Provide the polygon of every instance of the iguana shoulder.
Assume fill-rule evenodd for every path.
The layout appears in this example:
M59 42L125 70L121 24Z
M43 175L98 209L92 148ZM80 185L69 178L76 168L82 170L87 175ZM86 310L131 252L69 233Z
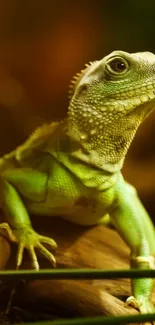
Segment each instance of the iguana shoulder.
M24 159L29 158L35 152L43 152L48 143L51 138L55 136L55 132L59 130L59 133L61 129L60 126L63 123L61 122L53 122L49 124L45 124L40 127L37 128L32 134L23 144L16 148L15 153L16 159L20 161Z
M46 147L48 147L50 141L50 145L52 149L52 141L53 143L53 148L54 146L54 142L58 141L59 137L59 136L63 131L66 125L66 121L64 119L63 121L48 123L50 124L45 124L40 127L37 128L22 145L18 146L15 150L3 156L0 160L0 170L2 170L4 164L4 168L11 167L17 167L23 165L29 166L33 167L37 165L39 161L41 161L42 158L46 151Z

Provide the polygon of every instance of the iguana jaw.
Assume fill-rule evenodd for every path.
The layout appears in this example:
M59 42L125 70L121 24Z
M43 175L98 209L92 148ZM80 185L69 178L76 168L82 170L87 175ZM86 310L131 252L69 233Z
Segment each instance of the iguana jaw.
M129 95L127 91L122 93L116 94L113 95L113 98L109 98L104 104L104 106L99 109L104 112L109 106L110 111L116 112L114 111L121 112L127 116L131 114L134 110L135 111L139 113L139 117L141 121L145 118L151 113L155 106L155 84L152 84L152 86L150 84L149 87L150 88L152 87L152 90L148 90L147 86L143 86L140 88L135 89L131 89L129 93Z
M111 105L113 108L113 106L119 111L124 111L124 113L128 115L133 109L137 110L138 108L139 114L141 110L142 115L144 118L149 114L151 113L153 104L154 103L155 97L155 78L150 79L152 80L145 80L140 87L136 85L133 89L133 87L128 87L123 91L113 93L108 99L106 99L104 104L106 108L107 107ZM152 104L148 104L151 102ZM105 110L103 107L103 111ZM150 110L151 107L151 112Z
M141 122L154 110L155 106L155 92L153 93L154 97L153 98L152 93L150 93L143 95L140 97L138 97L138 101L136 97L134 101L136 105L137 102L140 101L139 105L132 109L136 112L135 113L139 115ZM131 114L131 109L130 112L126 114L128 115Z

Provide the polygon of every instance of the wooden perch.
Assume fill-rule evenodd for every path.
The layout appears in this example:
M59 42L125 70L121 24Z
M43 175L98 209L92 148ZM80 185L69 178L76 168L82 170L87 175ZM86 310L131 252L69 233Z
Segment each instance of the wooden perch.
M50 280L32 281L27 283L23 286L19 286L13 300L13 306L17 306L23 309L30 310L34 310L39 312L51 314L57 317L72 317L106 315L125 315L136 314L139 312L122 302L131 294L130 283L130 279L115 279L113 280ZM72 224L59 218L47 218L43 226L41 218L33 218L33 222L35 229L45 235L53 237L57 241L58 247L56 254L57 262L57 268L90 268L113 269L120 269L129 268L129 250L120 237L114 230L104 227L100 225L92 227L84 227ZM39 255L39 260L41 268L51 267L46 260ZM30 268L29 259L24 256L24 268ZM13 268L15 263L10 262L8 265L9 268ZM12 254L13 259L15 260L14 254ZM0 248L2 249L2 242Z

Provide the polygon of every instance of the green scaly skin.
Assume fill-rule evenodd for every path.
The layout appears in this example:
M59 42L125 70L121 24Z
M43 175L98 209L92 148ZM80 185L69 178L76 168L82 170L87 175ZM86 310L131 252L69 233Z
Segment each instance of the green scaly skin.
M0 227L6 229L11 240L18 243L17 268L21 265L25 247L29 252L33 268L40 269L34 248L39 249L51 262L55 264L55 257L44 247L44 243L50 244L53 248L57 248L54 240L37 234L32 227L29 214L44 215L59 215L75 223L86 225L92 225L101 221L103 216L108 214L116 228L131 250L131 265L140 269L154 267L155 239L154 227L148 215L138 197L134 188L125 182L121 173L121 169L128 149L137 129L141 123L155 107L155 55L148 52L131 54L120 51L114 51L103 59L90 64L76 76L70 90L70 101L68 117L65 121L45 125L39 129L21 146L0 160L0 204L5 214L7 223L3 223ZM132 284L133 297L128 298L128 303L132 304L143 313L154 311L151 301L153 282L151 278L146 279L133 279Z

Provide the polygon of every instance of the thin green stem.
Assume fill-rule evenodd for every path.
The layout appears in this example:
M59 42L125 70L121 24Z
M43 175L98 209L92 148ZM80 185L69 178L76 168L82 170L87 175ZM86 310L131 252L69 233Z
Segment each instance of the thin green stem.
M155 270L147 270L149 269L143 270L132 269L126 270L112 270L90 269L57 269L51 270L47 269L47 270L43 269L45 270L36 271L32 270L20 270L12 271L14 270L8 271L9 270L4 271L0 271L0 280L18 280L21 278L27 281L43 279L45 280L50 279L54 280L73 279L77 280L92 279L101 279L124 278L143 278L147 277L151 278L155 278Z
M155 320L155 314L146 314L142 315L138 315L122 316L100 316L88 318L79 318L62 320L50 321L46 321L34 323L30 322L32 323L22 324L25 325L118 325L122 324L121 325L132 323L130 322L139 323L148 321L150 322ZM14 324L17 325L21 325L19 324Z

